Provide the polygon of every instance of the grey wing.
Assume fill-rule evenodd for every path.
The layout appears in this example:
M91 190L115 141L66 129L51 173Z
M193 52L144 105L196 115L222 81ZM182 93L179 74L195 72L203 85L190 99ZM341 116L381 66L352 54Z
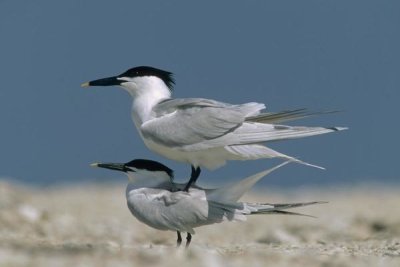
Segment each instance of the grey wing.
M253 116L248 117L247 116L246 121L252 122L265 123L279 123L306 118L315 116L320 115L331 114L339 112L340 111L325 111L313 112L309 112L305 109L297 109L295 110L289 110L278 112L271 112L263 113Z
M238 220L242 221L245 220L243 209L245 208L244 203L237 203L233 202L229 203L221 203L209 200L205 198L203 190L194 189L190 191L190 196L175 203L168 213L165 218L171 225L175 225L176 229L179 230L194 233L193 228L206 225L228 221ZM199 197L192 197L198 193L192 191L198 191L203 196ZM248 210L248 214L252 213Z
M153 108L153 112L154 112L159 116L170 113L174 111L179 107L180 108L190 107L194 106L201 107L223 107L230 106L232 105L227 103L216 101L211 99L197 98L181 98L177 99L168 99L164 100L159 103Z
M162 215L162 220L169 225L170 229L187 232L194 234L193 228L199 226L212 223L209 219L209 209L204 190L191 189L189 193L180 191L181 192L166 192L164 197L160 203L159 201L160 212Z
M158 190L146 188L141 193L137 192L128 195L127 201L129 209L136 218L146 224L157 229L164 230L174 230L194 233L193 228L205 221L207 221L208 207L204 191L200 190L191 190L190 194L182 191L176 192L170 192L166 190Z
M254 116L258 114L261 109L265 108L264 104L254 103L248 103L240 105L234 105L207 99L193 98L187 99L174 99L166 100L158 104L153 110L154 118L144 123L141 127L141 131L144 137L148 138L157 143L165 145L170 147L196 144L203 141L217 138L226 134L234 130L242 124L248 116Z

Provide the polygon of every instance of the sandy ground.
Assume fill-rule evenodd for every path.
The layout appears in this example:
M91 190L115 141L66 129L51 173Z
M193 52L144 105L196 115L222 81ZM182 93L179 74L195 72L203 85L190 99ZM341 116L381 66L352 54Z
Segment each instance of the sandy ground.
M361 189L333 190L293 190L278 194L267 188L263 194L248 194L243 200L252 200L275 203L293 201L328 200L329 204L301 208L296 211L314 215L319 218L312 218L296 216L272 215L253 216L245 223L226 223L198 228L189 250L175 247L176 233L158 231L139 223L128 211L124 197L124 185L88 185L40 190L14 185L7 182L0 182L0 266L180 266L184 265L199 266L400 266L400 188L379 188L365 187Z

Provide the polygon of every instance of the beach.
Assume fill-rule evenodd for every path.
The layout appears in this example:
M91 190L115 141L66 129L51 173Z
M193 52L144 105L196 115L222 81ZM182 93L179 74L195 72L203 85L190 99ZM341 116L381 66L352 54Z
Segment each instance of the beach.
M328 203L294 209L292 211L311 215L316 217L277 215L251 215L246 222L229 222L197 228L189 249L176 248L176 232L155 230L137 221L130 213L126 205L124 184L89 184L42 188L16 184L6 181L0 181L0 266L179 266L183 265L198 266L400 266L400 187L395 187L366 185L349 188L306 188L285 190L259 189L246 195L241 200L248 201L275 203L318 201L327 201Z

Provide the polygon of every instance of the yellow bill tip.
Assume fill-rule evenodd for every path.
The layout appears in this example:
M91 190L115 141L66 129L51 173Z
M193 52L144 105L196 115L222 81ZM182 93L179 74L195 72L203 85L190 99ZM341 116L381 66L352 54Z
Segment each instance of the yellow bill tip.
M82 82L81 87L89 87L89 85L90 87L89 82L84 82L86 83L83 83Z

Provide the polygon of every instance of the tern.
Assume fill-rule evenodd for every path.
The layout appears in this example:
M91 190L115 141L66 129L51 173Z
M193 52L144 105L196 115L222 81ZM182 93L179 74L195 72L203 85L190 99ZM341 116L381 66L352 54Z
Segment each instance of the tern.
M260 179L289 162L285 162L272 168L250 176L228 186L214 189L206 189L193 185L187 192L183 191L185 184L173 183L173 171L166 166L156 161L140 159L136 159L126 163L94 163L90 166L104 168L124 172L128 177L128 184L126 190L127 205L133 216L143 223L155 229L177 231L177 246L181 246L182 240L181 232L187 233L186 242L186 247L188 247L195 232L193 228L228 221L245 221L247 215L266 214L277 214L310 216L303 214L285 211L286 209L316 204L327 203L318 201L298 203L280 204L238 202L239 198L252 188Z
M295 110L271 113L260 113L265 108L264 104L253 102L238 105L225 103L214 100L201 98L187 98L175 99L171 98L175 81L171 72L147 66L138 66L130 69L116 76L94 80L82 84L83 87L92 86L120 86L128 92L133 98L131 114L133 121L146 146L151 150L169 159L191 164L191 177L185 188L185 192L195 183L200 174L202 167L212 170L223 166L227 160L252 160L266 158L280 158L323 169L322 167L310 164L268 148L263 143L272 141L292 139L328 133L348 129L344 127L310 127L281 125L282 122L311 116L302 110Z

